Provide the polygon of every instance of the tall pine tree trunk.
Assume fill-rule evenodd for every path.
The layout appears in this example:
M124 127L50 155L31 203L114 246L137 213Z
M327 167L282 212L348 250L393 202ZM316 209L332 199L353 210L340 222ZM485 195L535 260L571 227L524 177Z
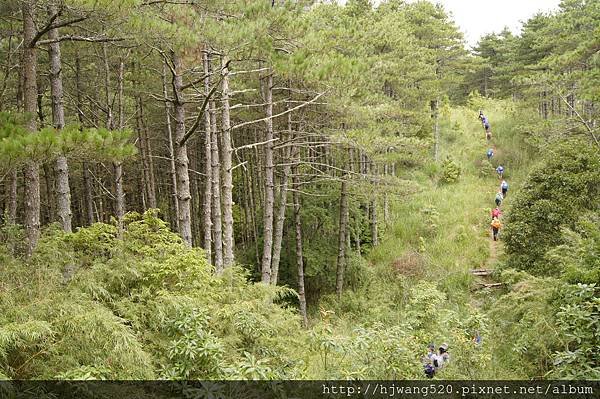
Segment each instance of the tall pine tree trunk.
M23 57L22 61L24 112L28 114L29 118L26 126L30 134L36 134L37 130L37 122L35 116L37 112L37 80L36 82L37 59L35 43L32 43L36 33L34 17L37 0L23 0L22 5L23 29ZM27 255L31 255L36 247L40 233L40 187L39 166L37 162L33 160L28 160L24 170L25 192L25 224L27 239Z
M338 251L336 277L336 293L339 300L342 294L345 269L346 257L345 253L346 251L346 240L348 217L348 188L347 190L348 183L346 177L344 177L341 184L340 203L339 223L338 240Z
M50 44L50 50L49 52L51 65L50 72L52 107L53 125L59 132L63 129L65 124L63 98L63 88L61 72L62 70L60 44L58 41L59 35L58 28L49 30L48 35L50 40L56 40L56 42ZM64 155L60 154L55 161L57 213L58 217L65 232L72 232L72 225L71 196L70 191L68 162ZM48 8L48 12L51 17L55 15L58 11L55 4L51 3Z
M283 168L283 174L281 180L281 184L278 195L279 201L273 236L274 242L273 255L271 269L271 284L277 285L281 250L283 238L285 215L287 204L287 188L289 176L291 170L291 166L288 161L289 156L284 152L283 160L286 164ZM288 118L287 122L288 126L288 137L292 137L292 114L291 112L287 114Z
M175 160L173 142L170 106L168 99L168 95L166 75L167 64L166 61L163 65L162 79L164 103L166 118L166 125L168 142L169 160L171 183L171 200L174 213L172 217L174 228L179 232L179 210L177 192L177 178ZM211 179L207 177L207 181Z
M113 162L114 171L115 193L115 212L118 223L119 232L122 232L123 228L123 222L125 211L125 196L123 186L123 170L122 163L119 159ZM124 63L122 58L119 63L118 76L118 93L119 116L119 129L124 129L124 108L123 91L124 69Z
M223 108L222 113L222 170L223 180L222 185L223 189L222 193L223 197L223 259L225 267L232 265L234 261L233 201L232 155L231 142L231 130L229 95L229 71L228 67L229 61L225 55L222 59L222 103Z
M307 328L308 322L305 289L303 255L302 228L300 210L300 196L299 192L300 186L297 168L295 165L293 172L293 181L294 189L293 193L294 213L295 234L296 248L296 259L298 271L298 292L300 313L302 317L303 327Z
M212 205L211 209L212 217L212 233L214 260L214 265L218 275L223 271L223 242L222 225L221 202L220 162L219 151L219 143L217 131L216 110L216 106L214 102L210 100L211 134L211 162L212 168L211 177Z
M82 162L83 192L83 197L86 219L86 223L90 226L94 221L93 210L94 205L93 203L91 179L89 172L89 166L87 162ZM83 102L83 92L81 78L81 71L80 58L78 53L76 53L75 63L76 85L76 94L78 114L78 119L81 127L85 126L84 125Z
M173 84L174 100L175 142L175 149L177 180L178 197L179 207L179 232L185 244L192 247L191 214L191 200L187 148L186 143L182 142L186 132L185 127L185 113L182 89L183 84L182 79L182 62L178 54L172 52L172 60L174 68Z
M211 122L210 107L206 107L205 112L204 157L205 161L204 166L204 172L206 176L204 184L203 223L204 221L204 236L202 245L205 250L208 262L210 263L212 258L212 208L212 182L211 175L212 167ZM203 56L203 61L204 73L206 76L204 83L205 89L205 95L209 96L210 88L210 61L206 47Z
M274 206L274 176L273 153L273 122L272 118L273 112L272 89L273 84L272 73L269 73L266 79L265 97L266 109L266 128L264 157L265 161L265 194L263 220L263 243L262 266L261 271L263 283L269 284L271 279L272 270L271 265L273 246L273 228Z

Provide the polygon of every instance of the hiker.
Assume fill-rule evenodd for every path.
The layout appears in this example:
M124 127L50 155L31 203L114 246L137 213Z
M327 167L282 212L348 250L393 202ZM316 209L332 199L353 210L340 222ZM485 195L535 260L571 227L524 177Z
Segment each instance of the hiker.
M430 343L427 348L428 351L426 356L423 359L424 372L427 377L428 378L432 378L435 374L435 369L433 365L433 358L436 354L435 353L435 345L432 343Z
M494 218L498 218L499 219L502 214L502 213L499 207L497 205L491 212L492 221Z
M482 338L478 330L476 330L475 333L473 340L473 341L477 346L481 345L482 339Z
M500 191L496 194L495 199L495 203L498 208L501 204L504 198L501 191Z
M493 158L494 153L493 149L489 148L491 149L488 149L487 153L487 157L488 161L491 161L492 156Z
M503 196L503 198L506 198L507 193L508 189L508 183L504 180L502 180L501 185L501 189Z
M499 229L501 228L501 224L498 218L494 218L491 224L493 236L493 240L496 241L497 241Z
M486 132L490 131L490 125L486 117L483 123L483 127L484 126Z
M433 366L436 372L441 369L445 367L445 365L449 363L450 357L447 351L448 349L448 345L447 343L443 343L439 348L438 350L438 354L435 354L432 358L432 360Z
M498 173L500 180L501 178L502 180L503 176L504 169L502 165L499 165L496 169L497 175Z

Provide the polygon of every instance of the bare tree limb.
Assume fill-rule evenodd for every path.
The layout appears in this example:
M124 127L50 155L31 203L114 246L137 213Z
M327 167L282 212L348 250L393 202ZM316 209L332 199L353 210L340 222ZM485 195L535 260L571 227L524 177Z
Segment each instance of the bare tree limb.
M51 19L49 23L41 30L37 32L37 33L29 44L29 47L32 48L36 46L38 41L41 37L52 29L56 29L74 24L88 19L88 16L78 18L71 20L55 24L53 24L54 20L58 17L60 13L54 15Z
M594 129L591 128L587 122L579 113L567 100L557 89L557 93L561 99L575 114L578 118L580 122L584 125L593 139L595 141L596 145L600 147L600 143L594 133Z
M89 37L70 35L66 35L68 36L63 36L57 39L51 40L44 40L38 41L37 45L42 45L49 44L66 41L71 41L92 42L96 43L101 42L115 42L127 40L129 38L118 38L96 37Z
M323 95L326 93L324 92L319 94L315 97L309 101L292 108L286 110L278 114L272 116L259 119L238 124L231 127L230 130L237 129L248 125L266 121L272 119L282 116L299 109L304 107L314 102Z

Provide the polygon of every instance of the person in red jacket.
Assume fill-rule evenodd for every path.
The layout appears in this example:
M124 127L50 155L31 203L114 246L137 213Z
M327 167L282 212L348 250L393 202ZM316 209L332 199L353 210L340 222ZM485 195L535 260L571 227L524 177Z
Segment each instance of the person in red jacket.
M495 207L491 212L492 221L494 218L498 218L499 219L502 214L502 213L499 207Z

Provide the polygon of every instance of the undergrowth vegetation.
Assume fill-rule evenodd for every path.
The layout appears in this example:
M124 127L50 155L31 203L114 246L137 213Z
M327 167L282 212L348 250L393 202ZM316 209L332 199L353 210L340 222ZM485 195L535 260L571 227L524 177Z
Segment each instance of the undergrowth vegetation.
M217 277L200 249L189 249L153 211L127 214L123 233L115 225L98 223L70 234L53 225L47 227L32 258L22 258L21 228L7 225L0 231L3 241L0 252L0 379L316 379L331 378L424 379L421 359L429 342L450 344L451 362L436 378L477 379L545 377L560 378L599 378L599 275L600 230L597 215L597 153L576 150L569 141L536 166L531 161L535 143L524 133L528 116L508 101L489 101L473 95L467 107L442 109L440 159L451 159L441 168L434 163L398 176L415 182L412 195L390 199L390 218L386 220L384 240L362 258L355 253L349 258L347 289L339 300L330 293L311 306L309 329L302 329L293 289L251 282L247 267L233 267ZM506 255L499 245L492 254L489 237L489 214L498 182L492 168L503 163L512 184L507 201ZM495 277L506 284L502 291L478 290L470 270L482 267L498 268ZM490 163L486 159L487 144L476 114L483 107L492 122L497 151ZM552 188L556 181L570 183L545 199L549 205L538 216L526 217L527 207L540 202L541 184ZM550 229L551 242L540 233L539 223L557 215L567 206L570 212ZM589 188L587 200L577 204L560 194L583 186ZM588 175L562 166L571 161L590 166ZM542 252L525 251L539 242ZM540 182L540 171L553 171ZM483 338L479 345L472 341L477 333Z

